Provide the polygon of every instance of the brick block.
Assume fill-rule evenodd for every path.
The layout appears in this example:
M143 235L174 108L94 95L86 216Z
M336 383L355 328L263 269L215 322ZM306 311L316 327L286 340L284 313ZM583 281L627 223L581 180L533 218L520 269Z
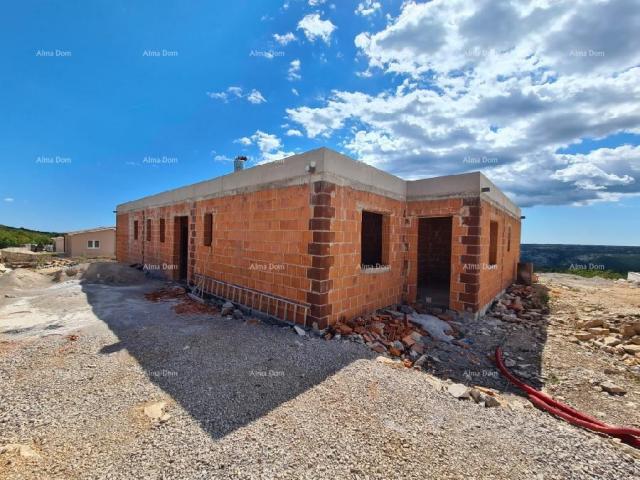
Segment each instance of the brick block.
M332 266L333 266L334 262L334 256L312 256L312 267L317 268L323 269L327 269Z
M325 206L329 206L331 205L331 201L332 199L331 194L327 193L317 193L311 195L311 205Z
M319 181L314 183L314 192L317 193L331 193L335 191L336 189L336 185L330 182L324 181Z
M315 206L314 209L313 214L314 218L334 218L335 216L335 208L330 206Z
M330 231L331 227L331 220L328 218L313 218L309 220L309 230L316 231Z
M307 269L307 277L312 280L329 280L330 270L326 268L317 268L311 267Z
M313 242L316 243L329 243L334 242L336 233L335 231L314 231L313 234Z
M311 255L329 255L330 251L331 244L327 243L313 243L313 242L308 244L308 253Z

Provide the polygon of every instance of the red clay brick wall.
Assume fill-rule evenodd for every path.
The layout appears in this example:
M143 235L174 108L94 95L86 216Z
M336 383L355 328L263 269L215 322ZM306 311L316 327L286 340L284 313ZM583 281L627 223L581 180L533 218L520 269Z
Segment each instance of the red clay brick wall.
M310 281L307 277L307 269L312 263L307 249L312 236L309 230L309 222L311 209L309 185L302 185L224 197L197 202L195 213L195 271L229 283L243 286L303 303L307 301L307 292L310 287ZM204 213L213 213L213 241L210 247L204 245Z
M116 261L124 263L130 263L129 248L129 215L125 213L126 214L120 214L116 216Z
M142 258L144 233L144 229L143 212L134 212L130 213L120 214L116 216L116 257L117 261L125 263L137 263L142 262ZM134 236L133 232L135 219L138 221L138 239L134 241Z
M331 229L334 237L330 247L330 254L332 258L329 276L333 288L328 294L328 301L332 309L328 317L328 322L333 323L342 317L351 318L401 301L404 282L403 268L406 255L405 248L404 214L405 202L392 199L371 193L355 190L347 187L335 186L331 196L331 206L335 212L331 222ZM362 210L383 214L383 253L390 268L385 271L365 272L360 269L360 255Z
M514 280L520 247L520 221L477 197L405 202L321 181L308 185L287 187L143 210L117 216L116 253L119 262L140 263L171 278L178 278L178 260L174 246L176 238L175 216L189 216L189 279L196 272L231 283L311 305L309 323L316 322L320 328L344 318L348 319L403 300L415 301L417 292L418 222L419 217L452 217L450 308L460 311L477 311ZM363 210L383 214L383 250L388 270L363 271L360 266L361 222ZM494 269L483 268L489 261L489 223L492 219L499 223L498 266ZM213 240L211 246L204 246L204 216L207 212L213 214ZM159 242L160 217L165 219L165 243ZM133 220L139 221L138 241L133 240ZM146 240L146 219L151 219L151 241ZM511 249L506 251L508 225L512 228Z
M451 277L450 290L450 308L460 311L474 303L474 297L470 295L469 288L465 283L470 279L463 276L463 262L468 261L469 246L462 243L464 237L476 233L475 220L470 216L473 199L452 198L439 200L413 201L407 202L407 238L409 246L408 255L407 295L408 301L415 301L417 296L418 252L418 221L420 217L452 217Z
M144 229L139 236L139 241L144 240L144 264L146 269L162 275L168 278L177 279L179 274L177 253L174 249L175 229L175 216L187 216L189 213L189 203L176 204L176 205L146 209L142 212L145 219L144 225ZM160 243L160 219L165 218L165 241ZM147 220L151 219L151 239L147 242Z
M488 304L494 297L515 280L520 250L520 220L487 202L475 197L452 199L408 202L407 213L411 222L408 230L409 250L408 299L415 302L417 291L417 251L418 217L452 217L452 259L450 293L450 308L455 310L476 312ZM498 221L498 260L495 267L489 266L489 230L491 220ZM512 228L511 249L507 252L508 225Z
M520 253L520 236L521 220L486 201L481 201L481 250L482 254L480 259L481 263L478 298L479 308L484 308L500 292L516 281L516 271ZM495 267L489 265L490 221L495 221L498 227L497 260ZM508 251L508 239L509 227L511 227L511 241L510 250Z
M152 208L134 212L117 215L116 234L116 257L119 262L130 263L143 263L147 270L156 271L169 278L177 278L177 260L174 255L173 249L174 227L174 215L185 215L189 213L186 204L177 204L169 207ZM159 230L160 226L159 218L165 218L165 242L160 242ZM147 241L147 219L151 219L151 240ZM133 228L135 220L138 220L138 239L134 240Z
M122 261L144 263L147 268L163 274L169 278L177 279L179 261L174 247L177 233L175 226L175 216L189 216L189 253L188 278L192 280L194 273L200 273L222 281L254 289L301 303L307 302L311 281L307 275L307 270L311 265L311 257L308 252L313 233L308 230L311 211L309 185L302 185L178 204L164 207L150 208L118 216L117 236L119 240L118 259ZM211 246L204 246L204 213L213 213L213 240ZM139 234L137 242L133 240L132 226L134 218L139 220ZM165 218L165 242L161 243L159 234L160 218ZM146 229L146 219L151 219L151 240L147 242ZM129 225L129 232L125 231L125 225Z

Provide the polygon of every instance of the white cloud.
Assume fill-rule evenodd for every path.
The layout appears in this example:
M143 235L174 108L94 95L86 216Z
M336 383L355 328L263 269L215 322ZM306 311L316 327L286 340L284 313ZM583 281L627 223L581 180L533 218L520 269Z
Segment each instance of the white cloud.
M257 147L260 153L261 160L257 163L261 164L284 158L295 154L292 152L284 151L281 140L276 135L257 130L254 134L249 137L243 137L235 141L236 143L240 143L246 146L253 145Z
M225 92L206 92L207 95L211 98L217 100L221 100L225 102L229 101L228 100L228 94Z
M359 33L354 42L369 65L367 71L377 70L404 79L395 89L372 93L336 90L319 105L286 109L289 119L301 126L309 137L328 137L339 132L345 148L363 161L381 166L408 179L481 169L524 206L539 203L585 203L640 194L638 147L597 148L584 156L555 153L584 139L602 139L619 132L640 133L640 36L633 33L640 22L640 13L632 0L523 2L436 0L426 3L405 2L397 19L389 17L387 26L378 32Z
M8 203L12 203L14 202L14 198L10 197L7 197L3 199L3 201Z
M291 91L295 96L299 96L299 93L297 89L296 88L292 88Z
M302 136L303 134L299 130L295 129L288 129L286 133L287 136Z
M237 86L229 86L226 91L218 92L205 92L209 97L215 100L220 100L227 104L231 99L240 98L245 98L249 103L258 104L266 102L266 100L259 90L253 89L247 94L245 94L242 88Z
M315 41L316 39L320 39L329 44L333 32L337 27L329 20L322 20L319 13L314 13L307 15L300 20L296 29L302 29L306 37L310 41Z
M243 93L243 91L241 87L234 86L230 86L227 90L229 93L237 97L241 97Z
M296 39L295 35L291 32L282 35L278 34L277 33L273 35L275 41L281 45L285 46L289 43L296 40Z
M289 81L300 80L301 78L300 72L301 66L301 61L298 59L296 59L290 62L290 66L288 70L288 75L287 77Z
M354 13L363 16L368 16L374 13L381 8L381 3L373 0L362 0L358 5Z
M320 5L326 2L326 0L308 0L308 4L313 7Z
M247 101L248 101L253 104L258 104L266 102L266 100L263 96L258 90L254 89L247 95Z
M220 162L229 162L233 160L231 158L226 156L227 155L221 155L219 154L214 156L214 160Z

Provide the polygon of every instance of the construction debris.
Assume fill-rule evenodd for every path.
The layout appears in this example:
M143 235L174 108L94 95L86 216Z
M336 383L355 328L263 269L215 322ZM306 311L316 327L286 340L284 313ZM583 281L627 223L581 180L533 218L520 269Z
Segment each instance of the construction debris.
M517 285L515 284L510 286L502 297L494 302L488 313L493 317L506 322L515 323L525 323L528 321L539 321L549 312L539 295L537 295L534 286Z
M399 310L384 310L372 315L339 322L327 328L323 333L323 337L328 340L333 339L347 338L358 343L364 343L377 353L386 354L404 360L406 366L410 367L425 352L425 337L430 336L438 340L446 339L448 341L453 338L443 332L453 332L453 328L445 322L433 316L414 313L403 313Z
M145 294L146 299L153 302L162 301L178 300L181 302L173 306L173 310L178 314L215 314L219 312L215 307L206 303L195 301L188 295L186 289L182 287L173 285L156 291Z
M35 252L29 249L20 247L9 247L0 250L0 262L5 265L0 270L7 268L33 268L37 269L54 268L62 268L76 264L79 262L68 258L59 256L51 252Z

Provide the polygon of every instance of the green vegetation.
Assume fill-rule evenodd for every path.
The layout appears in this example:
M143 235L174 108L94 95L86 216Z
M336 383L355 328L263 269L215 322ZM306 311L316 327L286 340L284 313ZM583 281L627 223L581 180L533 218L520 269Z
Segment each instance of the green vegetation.
M534 263L534 271L543 272L569 273L586 277L621 278L626 278L628 271L640 271L640 246L617 246L538 244L521 244L521 261Z
M53 232L43 232L21 228L17 228L1 225L0 226L0 248L13 247L17 247L29 243L41 245L52 244L52 237L60 236L61 234Z

